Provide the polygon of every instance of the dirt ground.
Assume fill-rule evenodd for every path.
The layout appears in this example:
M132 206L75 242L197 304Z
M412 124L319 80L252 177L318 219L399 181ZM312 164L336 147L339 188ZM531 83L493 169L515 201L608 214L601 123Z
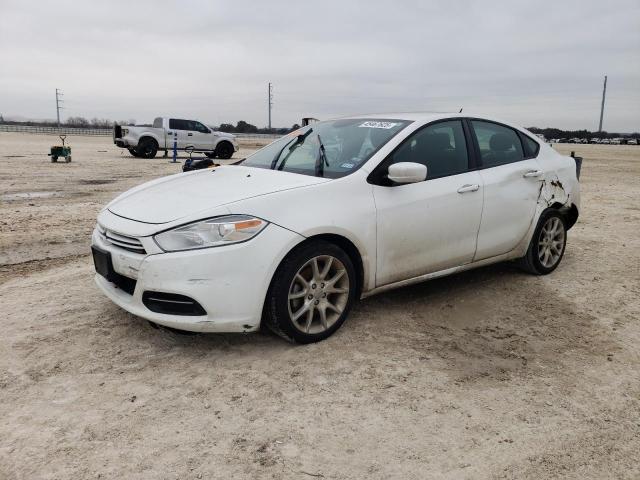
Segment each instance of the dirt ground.
M72 164L50 164L46 153L57 137L0 133L0 479L133 479L260 478L324 479L640 478L640 146L558 145L564 151L575 150L585 158L582 174L583 204L579 223L570 231L566 255L559 269L547 277L528 276L509 265L492 266L376 296L357 304L346 324L330 339L310 346L293 346L269 334L184 336L158 329L116 307L94 287L89 238L98 210L119 192L150 179L180 170L164 158L137 160L112 145L110 138L69 137L74 152ZM236 159L252 150L245 146Z

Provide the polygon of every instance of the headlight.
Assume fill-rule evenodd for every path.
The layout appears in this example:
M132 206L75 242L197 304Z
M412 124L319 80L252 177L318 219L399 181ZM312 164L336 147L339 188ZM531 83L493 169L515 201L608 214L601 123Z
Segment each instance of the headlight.
M254 217L242 215L231 215L203 220L186 225L158 234L153 237L157 244L165 251L178 251L213 247L247 241L257 235L268 225L267 221Z

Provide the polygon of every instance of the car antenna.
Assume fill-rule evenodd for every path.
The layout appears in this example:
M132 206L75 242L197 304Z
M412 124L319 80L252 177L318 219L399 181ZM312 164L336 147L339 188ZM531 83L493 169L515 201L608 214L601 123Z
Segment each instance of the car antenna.
M463 109L463 106L459 111L459 113L462 113Z

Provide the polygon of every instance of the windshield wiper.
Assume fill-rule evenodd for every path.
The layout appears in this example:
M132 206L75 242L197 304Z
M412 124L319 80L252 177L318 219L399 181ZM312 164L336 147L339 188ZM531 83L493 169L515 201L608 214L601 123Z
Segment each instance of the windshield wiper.
M315 176L322 177L324 176L324 166L330 166L326 156L326 151L321 139L319 133L317 136L319 145L318 156L315 163Z
M280 158L286 147L290 145L292 141L296 142L290 146L289 151L286 156L282 161L278 169L281 170L289 157L301 143L303 143L306 138L312 131L312 129L310 129L303 134L298 135L285 144L282 148L273 159L269 168L273 170L277 168L276 167Z

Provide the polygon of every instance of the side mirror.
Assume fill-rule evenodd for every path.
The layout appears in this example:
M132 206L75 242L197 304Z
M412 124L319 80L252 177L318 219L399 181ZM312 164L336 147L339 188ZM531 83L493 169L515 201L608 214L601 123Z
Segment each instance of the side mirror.
M388 178L393 182L401 184L418 183L426 180L427 174L427 169L426 165L412 162L399 162L389 166L388 171Z

